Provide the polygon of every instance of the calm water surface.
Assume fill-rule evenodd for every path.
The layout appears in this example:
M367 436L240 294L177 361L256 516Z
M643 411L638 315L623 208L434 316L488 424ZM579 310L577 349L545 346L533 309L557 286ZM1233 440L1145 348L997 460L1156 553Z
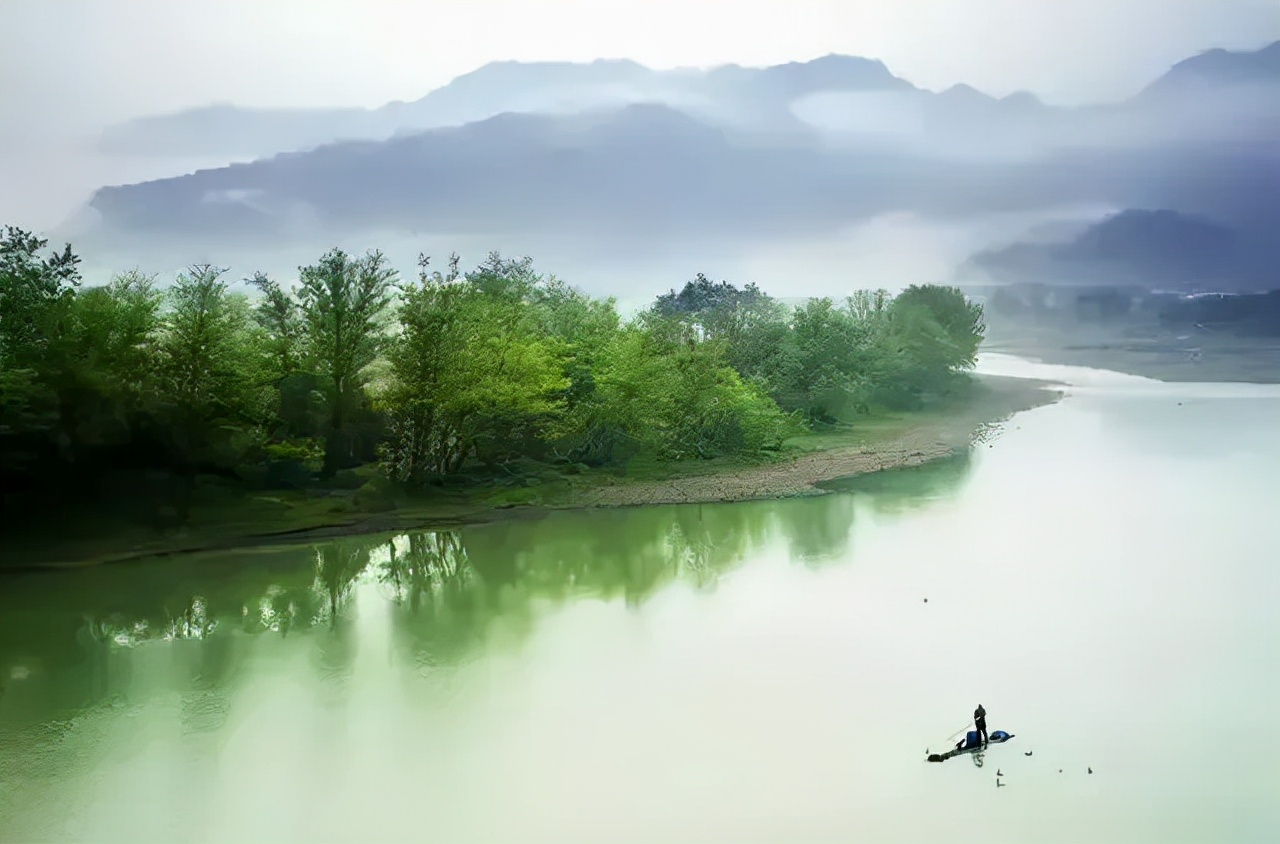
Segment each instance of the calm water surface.
M1043 366L991 355L984 371L1056 377L1072 384L1065 401L1018 416L964 459L861 480L821 499L571 513L455 531L358 538L311 546L150 561L78 572L9 576L0 583L0 838L6 841L886 841L1280 841L1280 757L1273 751L1280 677L1280 387L1170 384L1090 370ZM967 758L927 765L925 749L941 749L982 701L992 727L1017 734L977 767Z

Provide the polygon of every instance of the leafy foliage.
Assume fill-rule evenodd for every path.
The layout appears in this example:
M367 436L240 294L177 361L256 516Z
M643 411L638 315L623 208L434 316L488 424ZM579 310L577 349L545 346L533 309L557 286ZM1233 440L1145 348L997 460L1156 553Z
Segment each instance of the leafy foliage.
M894 297L883 291L857 291L843 301L818 298L790 308L751 284L741 288L700 274L678 291L668 291L634 319L622 320L612 299L597 300L534 268L529 258L507 259L496 253L465 274L455 254L442 274L421 257L418 279L403 285L378 251L357 258L335 248L299 271L297 286L288 290L261 272L246 280L254 298L232 291L220 267L193 265L163 290L154 277L124 272L103 286L80 288L77 259L69 250L42 257L45 241L10 227L0 242L0 353L3 407L0 442L7 491L55 496L69 485L89 491L120 472L157 471L184 478L214 471L256 485L314 483L312 472L346 485L353 465L378 462L383 476L362 482L390 501L389 483L424 485L469 473L499 478L523 460L619 465L640 454L668 461L761 455L814 422L853 422L877 406L911 408L956 388L973 364L984 330L982 310L952 288L915 286Z
M376 358L386 341L383 329L397 273L386 265L385 256L373 250L361 258L354 258L337 248L323 256L317 264L300 268L300 305L304 348L314 370L325 381L328 392L329 414L323 474L330 477L352 458L352 443L344 425L359 407L365 370Z

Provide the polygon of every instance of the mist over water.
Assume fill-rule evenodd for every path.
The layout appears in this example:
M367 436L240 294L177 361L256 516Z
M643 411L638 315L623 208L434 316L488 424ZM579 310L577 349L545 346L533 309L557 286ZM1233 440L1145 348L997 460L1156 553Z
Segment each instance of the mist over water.
M1280 762L1260 749L1279 690L1280 638L1273 619L1280 588L1274 478L1280 470L1280 391L1275 386L1180 384L984 355L982 370L1062 379L1071 385L1063 402L1019 415L966 459L854 481L828 497L774 502L578 512L439 533L354 538L294 549L230 552L78 571L7 577L0 598L0 836L7 840L234 841L651 841L655 840L1268 841L1280 833L1274 797ZM982 768L963 758L932 766L922 759L964 725L978 701L1014 741L991 749Z
M104 284L113 274L136 267L158 274L158 284L166 286L190 264L206 262L230 268L230 278L244 279L261 270L287 283L296 280L299 266L310 264L331 248L338 247L356 255L379 248L405 280L416 278L418 254L428 254L431 268L444 270L451 251L460 254L464 268L480 264L492 250L509 257L530 255L538 272L555 275L594 296L615 296L624 312L647 306L654 296L680 286L699 272L740 285L752 282L774 297L830 296L841 299L856 290L884 288L896 293L911 284L964 283L956 268L977 250L1008 244L1047 222L1074 221L1079 225L1100 219L1114 208L1089 204L1048 207L1036 213L983 215L964 219L935 218L904 212L877 215L806 234L780 234L753 238L699 237L677 231L639 243L627 237L583 237L574 232L424 232L386 231L328 236L311 233L280 243L260 245L205 243L190 240L105 242L94 238L92 223L87 223L83 254L86 284Z

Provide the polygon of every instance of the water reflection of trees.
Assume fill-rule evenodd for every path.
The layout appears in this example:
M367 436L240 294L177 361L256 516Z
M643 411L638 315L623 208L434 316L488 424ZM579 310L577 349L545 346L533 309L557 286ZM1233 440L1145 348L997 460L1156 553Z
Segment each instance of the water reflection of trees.
M843 494L834 494L817 498L795 499L778 502L778 523L780 531L789 544L792 558L810 564L845 557L855 517L854 497Z
M392 615L393 636L399 647L405 649L418 667L423 669L458 660L483 627L482 619L490 618L493 598L472 567L468 551L459 532L450 530L417 532L395 537L371 556L378 561L376 576L383 587L382 593L397 606Z
M372 546L367 539L358 538L329 541L314 547L316 577L313 588L316 595L322 599L319 606L314 608L311 614L311 625L326 623L331 626L336 623L339 613L339 604L346 598L355 580L367 567Z
M6 662L33 660L66 676L83 675L78 693L94 700L109 693L110 653L158 640L193 648L203 654L192 670L212 683L231 675L238 651L228 647L216 652L212 643L240 636L277 635L318 627L329 631L312 645L317 671L330 677L347 672L355 653L354 632L344 622L355 585L365 579L389 602L393 645L423 669L453 664L478 654L499 623L504 634L518 638L531 629L541 608L584 597L618 601L635 607L668 584L680 582L697 589L713 588L723 575L770 542L783 543L794 560L810 563L845 557L859 501L879 511L898 511L957 494L972 467L968 453L918 468L865 476L827 485L843 494L785 501L648 507L560 513L452 530L416 531L392 537L349 537L306 546L108 567L32 581L23 600L10 589L0 600L0 653Z
M943 500L953 499L960 493L972 472L974 461L971 450L964 450L950 457L911 467L853 477L824 483L824 488L852 494L866 503L875 513L904 513Z

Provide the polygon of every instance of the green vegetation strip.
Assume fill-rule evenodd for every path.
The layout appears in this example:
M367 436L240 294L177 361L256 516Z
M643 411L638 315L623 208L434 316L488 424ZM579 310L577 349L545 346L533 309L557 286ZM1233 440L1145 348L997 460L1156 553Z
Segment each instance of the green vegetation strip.
M814 493L813 483L846 474L915 463L952 452L1007 394L969 375L985 330L982 309L953 287L913 286L894 297L881 289L787 306L750 284L741 288L700 275L625 321L611 299L595 299L521 261L494 254L473 271L432 271L424 256L418 278L404 283L376 250L359 257L334 249L300 271L291 290L261 273L245 281L254 295L236 293L217 266L194 265L163 289L152 276L129 271L100 286L83 285L72 248L47 254L45 241L11 226L0 239L0 466L5 492L4 565L105 560L255 541L489 518L503 508L723 500Z

